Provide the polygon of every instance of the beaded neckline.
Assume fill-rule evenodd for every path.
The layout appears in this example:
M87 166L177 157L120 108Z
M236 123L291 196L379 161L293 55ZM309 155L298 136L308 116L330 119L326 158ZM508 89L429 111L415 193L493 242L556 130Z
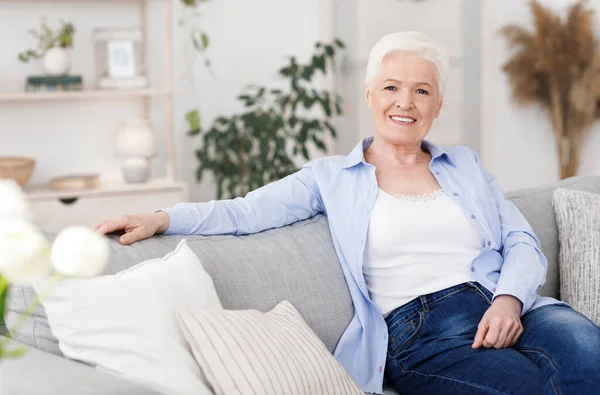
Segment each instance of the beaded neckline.
M409 202L424 202L433 201L446 195L442 188L434 191L426 193L414 195L407 195L399 194L389 195L398 200Z

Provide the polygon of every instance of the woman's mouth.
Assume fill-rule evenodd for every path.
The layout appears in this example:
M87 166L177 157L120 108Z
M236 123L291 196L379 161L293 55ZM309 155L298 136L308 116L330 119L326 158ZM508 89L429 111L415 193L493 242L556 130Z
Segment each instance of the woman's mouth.
M417 121L415 119L411 117L399 116L390 116L389 118L394 122L401 125L409 125Z

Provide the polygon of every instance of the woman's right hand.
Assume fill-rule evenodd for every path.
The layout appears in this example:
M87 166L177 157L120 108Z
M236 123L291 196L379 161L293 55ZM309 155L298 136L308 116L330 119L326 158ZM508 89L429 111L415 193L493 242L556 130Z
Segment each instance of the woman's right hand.
M123 231L126 233L120 237L120 243L124 245L128 245L140 240L146 239L158 233L163 233L169 228L169 215L162 211L156 213L137 215L123 215L98 224L93 227L93 230L103 235L117 231Z

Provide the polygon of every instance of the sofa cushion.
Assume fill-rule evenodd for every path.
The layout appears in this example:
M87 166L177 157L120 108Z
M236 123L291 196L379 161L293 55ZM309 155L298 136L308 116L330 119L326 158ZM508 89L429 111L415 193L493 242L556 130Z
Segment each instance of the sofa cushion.
M561 282L560 289L562 300L600 326L600 194L562 189L557 189L554 194L554 207L559 231L560 249L559 259L560 265L559 277Z
M567 179L546 185L514 191L507 193L507 197L514 203L529 222L540 241L542 250L548 261L548 271L545 285L537 292L542 296L549 296L559 299L559 264L558 255L559 251L558 230L552 204L554 189L562 188L600 193L600 176L580 176Z
M166 394L179 395L206 395L210 393L186 340L176 322L176 310L182 309L215 311L223 310L211 279L196 255L188 246L186 240L182 240L174 250L162 257L144 261L116 274L106 275L90 278L64 278L57 281L50 277L34 285L40 296L54 335L59 341L60 350L68 357L117 374Z
M244 394L277 394L300 395L326 394L363 395L359 387L308 326L292 304L283 300L267 313L254 310L195 311L188 309L180 309L177 313L178 323L188 342L196 359L215 395Z
M197 255L212 278L222 305L226 309L254 309L267 312L283 300L289 300L297 309L308 324L330 351L333 351L339 339L353 316L353 307L347 286L333 246L326 216L319 216L284 227L242 237L228 236L185 236L188 245ZM117 235L111 235L110 240L110 259L105 273L112 274L146 260L163 256L175 248L183 236L157 236L126 246L119 244ZM40 307L35 315L14 337L23 343L61 355L57 342L50 330L44 309ZM27 304L35 298L35 293L31 287L11 286L8 304L7 321L9 329L23 312Z

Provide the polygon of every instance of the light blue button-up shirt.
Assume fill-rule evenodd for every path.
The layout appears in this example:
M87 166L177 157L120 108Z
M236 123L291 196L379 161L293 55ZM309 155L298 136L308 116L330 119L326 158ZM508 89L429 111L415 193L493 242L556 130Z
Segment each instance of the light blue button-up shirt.
M312 160L296 173L251 192L245 198L197 203L181 203L164 210L170 216L170 224L166 234L230 235L243 235L283 226L309 218L319 213L327 215L334 244L355 308L355 315L343 334L333 355L365 392L381 394L388 342L387 326L376 305L371 301L363 273L363 259L369 221L378 191L374 165L365 162L364 151L372 144L373 138L363 140L348 156L334 156ZM523 304L522 314L545 304L562 303L554 299L537 296L537 290L545 281L547 262L541 250L540 243L527 221L512 202L507 200L493 176L486 171L480 162L477 154L466 147L454 147L443 149L425 140L422 144L432 155L429 167L441 187L462 209L467 217L475 222L485 241L481 251L470 265L472 277L496 296L506 294L516 296Z

